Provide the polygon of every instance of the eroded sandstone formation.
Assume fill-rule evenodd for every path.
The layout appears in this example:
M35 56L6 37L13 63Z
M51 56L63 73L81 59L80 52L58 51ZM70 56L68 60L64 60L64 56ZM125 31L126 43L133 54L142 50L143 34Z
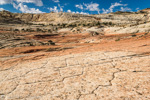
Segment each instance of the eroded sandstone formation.
M0 100L150 100L150 36L149 9L145 9L137 12L118 12L106 14L92 15L86 15L66 13L61 12L57 13L33 14L12 13L7 11L0 12Z
M139 55L132 52L88 52L90 53L77 54L55 57L51 57L43 59L36 61L32 61L21 63L17 63L9 68L6 68L1 66L0 71L0 99L3 100L101 100L107 100L111 99L118 100L122 100L126 99L137 100L137 99L146 100L150 99L150 82L149 84L150 78L150 55Z

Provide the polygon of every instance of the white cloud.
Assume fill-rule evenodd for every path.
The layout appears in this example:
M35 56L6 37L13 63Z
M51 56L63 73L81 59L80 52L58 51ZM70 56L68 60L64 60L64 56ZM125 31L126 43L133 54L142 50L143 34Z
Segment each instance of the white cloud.
M94 3L90 2L92 3L83 3L83 5L79 4L80 5L76 5L74 6L82 10L95 11L97 11L99 13L100 12L99 5L98 3Z
M53 7L48 8L52 13L52 11L55 12L59 12L58 8L59 7L55 6L52 8Z
M5 8L0 8L0 11L3 11L4 9Z
M88 4L85 4L83 5L87 7L84 9L91 11L97 11L99 14L100 9L99 8L99 4L95 3L90 2L92 3Z
M20 8L18 7L20 6L14 3L12 3L13 7L16 9Z
M105 14L111 12L109 11L111 10L107 9L102 8L103 13Z
M0 0L0 5L8 4L12 3L12 0Z
M74 12L70 10L67 10L67 12L72 13L81 14L85 15L89 15L89 13L83 12L77 12L79 11Z
M63 11L63 6L59 6L61 5L59 3L58 6L54 6L53 8L51 7L47 9L50 10L52 12L53 11L54 12L58 12Z
M120 11L131 11L131 9L127 7L124 7L128 5L127 4L123 4L119 3L115 2L117 3L112 3L111 6L107 9L102 8L103 13L108 13L113 12L115 7L121 6L120 9Z
M74 6L80 9L83 9L83 5L79 4L80 5L76 5Z
M62 7L59 3L58 6L60 9L60 11L63 11L63 5Z
M45 13L43 12L38 9L32 8L30 8L26 5L22 5L24 4L20 3L17 5L14 4L14 8L18 9L19 10L24 13Z
M121 11L125 12L126 11L132 11L131 8L125 7L126 8L122 7L121 6Z
M80 14L87 15L89 15L89 13L84 12L80 12Z
M0 5L8 4L19 3L17 4L22 3L32 3L38 6L43 6L43 4L42 0L0 0Z
M67 10L67 12L71 13L71 10Z
M125 6L122 4L116 2L116 3L113 4L112 3L109 9L110 10L110 12L113 12L113 9L118 6ZM125 4L126 5L126 4Z
M58 0L51 0L56 3L61 2Z
M18 3L32 3L37 5L38 6L43 6L43 4L42 0L13 0L16 1Z
M12 4L14 8L24 13L45 13L39 10L40 9L30 8L26 5L23 4L26 3L32 3L38 6L43 6L43 4L42 0L0 0L0 5L8 4Z

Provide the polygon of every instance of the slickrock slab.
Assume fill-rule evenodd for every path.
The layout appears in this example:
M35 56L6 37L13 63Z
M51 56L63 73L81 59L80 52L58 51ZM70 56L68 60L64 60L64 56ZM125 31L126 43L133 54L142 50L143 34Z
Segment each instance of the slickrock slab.
M139 55L132 52L125 52L119 51L117 52L91 52L79 54L74 54L56 57L52 57L40 59L35 61L21 62L12 67L8 67L9 69L0 70L0 100L150 100L150 55Z

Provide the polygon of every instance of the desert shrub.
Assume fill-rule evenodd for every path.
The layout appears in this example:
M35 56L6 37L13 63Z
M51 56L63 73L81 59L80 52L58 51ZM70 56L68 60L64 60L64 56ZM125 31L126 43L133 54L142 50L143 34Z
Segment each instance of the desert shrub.
M55 51L59 51L60 50L59 46L58 48L49 48L45 51L48 52Z
M52 32L51 29L48 29L48 32Z
M111 25L109 26L115 25L111 22L103 22L104 25Z
M134 34L133 33L132 37L136 37L138 35Z
M34 32L34 30L30 29L26 29L27 32Z
M14 29L14 31L19 31L19 29Z
M21 28L21 31L25 31L24 27L22 30Z
M131 33L132 35L130 36L135 37L137 36L135 33Z
M119 38L114 41L120 41L120 38Z
M113 23L111 22L107 23L110 25L113 25Z
M39 28L36 29L37 32L41 31L43 31Z
M48 43L52 44L50 45L55 45L55 43L51 40L48 41Z
M69 27L77 27L76 24L70 24Z
M81 24L84 26L86 26L86 24Z
M148 35L148 33L143 34L146 35Z
M62 27L65 27L66 25L67 24L62 24Z
M102 24L98 21L96 24L96 26L98 26Z

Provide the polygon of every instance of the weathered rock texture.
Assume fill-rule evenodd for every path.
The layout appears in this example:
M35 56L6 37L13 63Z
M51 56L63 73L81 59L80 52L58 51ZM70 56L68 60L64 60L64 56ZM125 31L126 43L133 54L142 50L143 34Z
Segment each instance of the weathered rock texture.
M0 100L150 100L150 53L149 49L150 45L150 30L149 9L137 12L118 12L109 14L91 15L85 15L66 13L58 12L60 13L34 14L24 14L12 13L5 11L0 12ZM117 33L119 35L113 35ZM121 34L123 33L129 33L127 34ZM144 33L137 33L142 32Z
M94 31L98 32L111 33L127 33L146 32L150 32L149 25L150 20L150 16L149 9L145 9L137 12L118 12L106 14L92 15L86 15L67 13L60 12L58 13L51 13L37 14L33 14L21 13L23 14L17 13L13 13L6 11L1 11L0 14L0 23L15 24L23 24L24 22L24 26L12 26L11 25L12 29L17 29L25 31L36 31L34 30L41 31L45 31L49 32L54 31L60 32L59 31L64 28L69 28L70 32L77 33L84 33ZM89 30L89 28L93 28L94 27L96 28L93 30Z
M19 34L15 33L0 33L0 49L9 48L19 47L36 46L51 45L55 45L55 43L54 42L49 40L49 41L44 42L37 40L32 39L28 39Z
M22 19L16 18L15 17L13 14L13 13L6 11L1 11L0 14L0 23L5 23L9 24L7 23L20 24L24 22L20 20Z
M149 100L150 98L150 56L148 55L136 54L132 52L125 52L120 51L116 52L92 52L80 54L76 54L68 55L57 57L52 57L46 58L36 61L21 62L14 65L8 66L2 65L0 68L0 100Z
M66 24L71 23L77 21L81 21L79 20L86 21L92 21L96 20L95 21L99 19L97 19L93 16L89 15L83 15L79 14L65 13L61 12L57 13L47 13L41 14L37 14L21 13L23 14L19 13L13 13L6 11L1 11L0 14L0 20L1 20L5 19L3 18L4 16L6 20L7 19L18 19L22 21L23 22L28 23L43 24L53 24L57 25L55 24L68 23ZM7 21L2 21L5 22Z

